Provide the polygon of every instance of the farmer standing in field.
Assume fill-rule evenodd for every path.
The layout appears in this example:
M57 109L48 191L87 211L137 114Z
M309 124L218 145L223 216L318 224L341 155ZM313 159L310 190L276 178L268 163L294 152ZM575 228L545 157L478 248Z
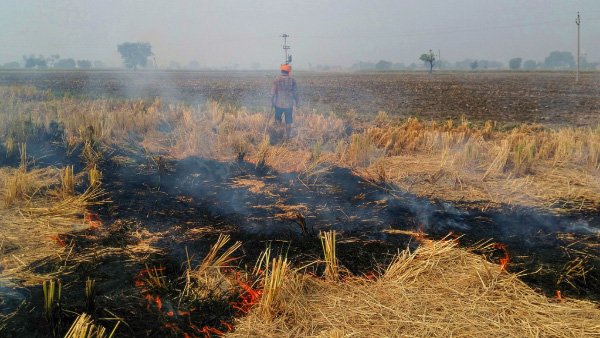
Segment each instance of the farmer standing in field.
M293 119L293 112L294 106L297 108L299 104L299 100L296 82L294 78L290 76L291 70L291 65L287 63L280 65L281 75L273 81L272 92L272 102L275 112L275 120L277 125L281 125L282 119L282 115L285 115L285 137L290 139Z

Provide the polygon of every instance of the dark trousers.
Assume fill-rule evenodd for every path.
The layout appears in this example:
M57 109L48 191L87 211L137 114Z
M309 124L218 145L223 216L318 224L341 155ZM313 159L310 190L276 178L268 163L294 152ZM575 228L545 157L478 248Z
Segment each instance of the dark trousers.
M292 114L293 112L293 108L283 108L275 107L275 119L278 123L282 121L282 115L285 114L285 123L288 124L292 124L293 120Z

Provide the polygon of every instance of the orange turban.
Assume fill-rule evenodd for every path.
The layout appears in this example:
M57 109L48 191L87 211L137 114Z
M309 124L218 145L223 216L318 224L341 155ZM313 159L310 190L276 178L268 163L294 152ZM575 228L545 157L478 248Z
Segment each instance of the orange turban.
M291 72L292 68L291 65L287 64L283 64L280 66L280 70L282 71L289 72L287 73Z

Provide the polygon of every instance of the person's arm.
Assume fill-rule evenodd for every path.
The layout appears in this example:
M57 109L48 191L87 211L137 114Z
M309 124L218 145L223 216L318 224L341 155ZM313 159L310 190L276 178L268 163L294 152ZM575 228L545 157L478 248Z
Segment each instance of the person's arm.
M275 106L275 104L277 96L277 80L276 78L273 82L271 92L272 96L271 100L272 102L272 106Z
M298 92L297 87L297 85L295 79L294 79L292 83L292 91L296 107L297 107L300 105Z

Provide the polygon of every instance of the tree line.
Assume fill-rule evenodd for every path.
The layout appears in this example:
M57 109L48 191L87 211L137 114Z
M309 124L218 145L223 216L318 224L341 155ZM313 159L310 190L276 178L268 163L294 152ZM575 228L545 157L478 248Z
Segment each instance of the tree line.
M24 55L22 58L22 62L13 61L0 65L0 68L11 69L21 68L32 69L81 69L104 68L104 64L100 61L93 61L84 59L78 60L71 58L61 58L60 55L56 54L46 57L43 55Z
M447 61L441 61L437 59L435 54L431 50L427 53L420 54L419 60L423 63L412 63L408 65L382 60L378 62L359 62L351 66L351 70L416 70L424 67L431 72L435 68L454 70L494 70L505 69L505 64L499 61L480 59L466 59L452 63ZM571 52L559 51L553 51L541 62L530 59L523 61L523 58L517 57L510 59L508 63L508 68L512 70L534 70L538 69L543 70L567 70L576 68L576 59ZM586 70L600 69L600 62L588 62L584 55L580 60L580 68Z
M523 61L522 57L516 57L509 60L509 68L512 70L518 70L522 69L527 70L543 69L556 70L567 70L576 68L576 59L571 52L559 51L553 51L545 58L543 62L537 61L530 59ZM592 70L600 68L600 62L588 62L586 56L582 56L580 59L580 68L586 70Z
M435 54L431 51L421 54L419 59L423 64L413 63L407 65L384 60L376 62L359 62L351 66L352 70L415 70L425 66L431 73L434 68L458 70L493 70L504 69L505 65L501 62L493 60L475 59L466 59L452 63L437 59ZM23 56L22 64L18 62L10 62L0 66L0 68L18 68L22 66L27 69L80 69L105 68L104 64L100 61L78 60L71 58L62 58L57 54L46 57L39 55ZM561 51L553 51L541 62L530 59L523 61L522 57L516 57L509 60L508 68L512 70L533 70L537 69L560 70L574 69L577 61L571 52ZM117 46L117 50L121 57L126 68L136 70L140 67L147 67L149 58L153 56L151 43L145 42L125 42ZM580 58L580 69L591 70L600 68L600 62L588 62L586 56Z

